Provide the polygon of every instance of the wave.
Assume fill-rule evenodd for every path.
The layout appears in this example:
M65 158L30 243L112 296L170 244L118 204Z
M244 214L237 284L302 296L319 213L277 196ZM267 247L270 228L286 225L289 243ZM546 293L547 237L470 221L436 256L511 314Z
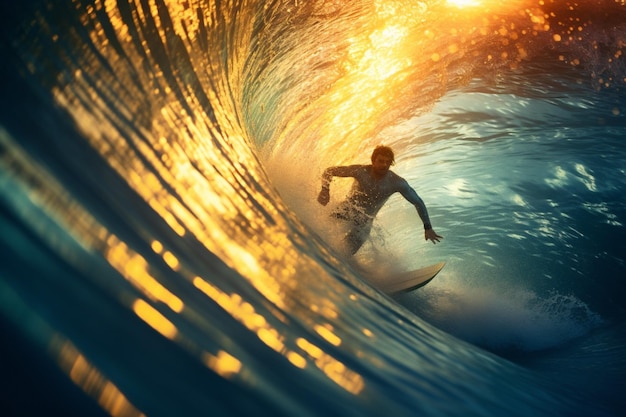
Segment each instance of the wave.
M56 411L69 415L292 414L395 415L619 415L624 404L616 382L623 373L623 276L624 161L624 3L615 1L556 2L274 1L75 1L65 3L42 1L2 4L0 147L1 316L16 387L6 398L10 416ZM392 145L398 154L396 170L424 196L443 243L432 247L416 238L415 215L400 198L390 200L375 222L372 238L352 261L343 259L335 247L340 234L314 200L322 170L328 165L367 162L370 149L380 142ZM448 263L438 278L422 290L392 299L363 281L358 268L409 269L443 259ZM350 184L333 187L333 202L338 200ZM584 389L589 379L609 388Z

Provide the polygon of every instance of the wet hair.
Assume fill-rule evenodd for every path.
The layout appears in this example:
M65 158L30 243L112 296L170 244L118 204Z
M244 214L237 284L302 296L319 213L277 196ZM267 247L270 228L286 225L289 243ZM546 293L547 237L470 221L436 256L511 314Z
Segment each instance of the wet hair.
M371 161L374 162L374 161L378 155L386 156L387 157L391 159L392 166L395 162L395 159L393 150L390 147L382 145L378 145L373 151L371 157Z

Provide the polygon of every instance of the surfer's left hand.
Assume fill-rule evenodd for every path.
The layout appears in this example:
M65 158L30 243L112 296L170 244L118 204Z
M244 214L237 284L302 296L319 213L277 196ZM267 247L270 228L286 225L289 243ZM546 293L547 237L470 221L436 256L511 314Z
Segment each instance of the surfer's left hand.
M425 230L425 240L429 240L433 242L433 244L440 242L440 239L443 239L443 236L438 235L433 229L427 229L429 230Z

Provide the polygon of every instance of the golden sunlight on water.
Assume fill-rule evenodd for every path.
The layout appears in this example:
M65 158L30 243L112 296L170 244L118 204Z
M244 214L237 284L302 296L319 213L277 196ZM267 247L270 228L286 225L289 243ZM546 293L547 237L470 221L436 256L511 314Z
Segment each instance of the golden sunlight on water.
M320 348L303 338L299 338L295 344L302 350L298 352L288 347L284 336L276 329L272 327L264 317L256 312L254 306L246 302L237 294L226 294L213 285L201 278L197 277L192 281L196 287L217 303L250 330L256 333L258 338L269 347L284 356L296 367L304 369L307 365L307 358L312 359L316 366L330 379L347 391L355 395L361 392L364 387L364 380L359 374L351 370L338 360L323 352ZM315 330L327 341L336 346L341 343L341 339L331 331L330 325L316 325ZM205 361L210 368L221 374L221 363L215 358L211 357L209 361ZM235 366L238 362L233 358L226 357L227 363Z
M97 111L84 105L83 97L103 97L103 92L87 80L109 77L102 74L97 59L87 60L72 82L55 90L57 101L72 114L91 144L127 182L167 223L180 236L192 236L253 284L260 293L280 309L308 316L313 309L329 319L337 316L337 307L330 298L319 300L307 293L299 292L298 277L303 275L303 268L318 268L310 274L320 276L324 273L319 265L301 265L302 259L292 242L293 230L281 220L274 203L279 198L264 194L271 186L249 187L253 184L265 184L265 179L240 129L231 117L238 113L232 109L217 109L215 116L221 129L232 129L224 133L208 120L205 109L192 89L185 89L184 97L176 96L163 78L142 80L154 94L150 116L144 122L140 131L134 129L121 134L116 127L127 123L103 103L98 103ZM151 247L172 270L193 281L196 286L257 335L261 341L284 356L296 367L306 367L310 355L286 347L283 336L236 293L226 297L219 288L208 281L211 277L195 278L178 256L157 240L152 240ZM165 287L151 269L145 257L115 236L109 234L101 248L110 264L154 303L165 303L172 312L194 317L180 298ZM133 311L150 326L168 338L184 339L173 322L143 300L132 301ZM361 378L326 354L323 359L325 374L354 393L360 391L346 381ZM141 60L128 36L129 30L116 9L107 3L106 11L128 55ZM96 48L108 54L109 64L122 75L108 80L113 88L128 70L126 60L115 56L95 32L91 37ZM224 362L214 355L203 361L216 372L234 374L233 362ZM147 110L128 96L121 105L141 114ZM183 43L178 46L197 50L202 47L184 33L179 33ZM207 69L191 55L193 71L202 75ZM306 284L313 293L315 286L337 285L321 280ZM95 12L88 10L85 19L98 21ZM329 342L338 343L337 337L322 331ZM161 28L160 35L166 44L169 31ZM351 377L340 377L343 368ZM177 77L176 82L183 86L186 81ZM300 304L311 305L310 309L301 309ZM124 88L132 88L134 81L125 84ZM299 293L294 302L293 292ZM211 95L217 92L206 88Z
M428 107L452 85L470 81L474 67L458 68L461 59L470 56L474 66L492 66L504 61L511 67L515 67L528 56L525 40L550 29L539 3L534 0L513 0L505 2L490 0L461 0L430 4L418 1L388 0L373 0L369 15L358 21L358 25L348 24L332 38L322 38L323 48L339 53L327 54L337 60L325 63L328 70L328 88L293 102L307 102L307 110L293 115L271 145L279 154L315 145L314 157L320 159L323 166L328 161L338 164L354 161L356 155L366 154L372 146L385 141L384 129L400 119ZM295 88L293 94L298 94L301 89ZM491 47L480 48L483 43Z
M172 293L159 282L149 271L149 266L145 259L134 251L129 248L125 243L120 241L116 236L110 235L107 241L107 245L104 251L104 255L112 266L116 268L120 274L133 284L152 300L162 302L168 306L173 312L180 313L183 309L184 305L181 299Z
M60 239L56 237L56 224L42 220L50 216L69 234L88 251L95 253L99 251L120 274L151 300L163 303L176 313L183 311L183 301L166 288L149 272L150 268L146 260L113 235L79 204L70 197L60 184L56 183L48 173L32 161L13 143L7 150L0 165L5 173L21 179L28 190L29 198L47 209L47 216L25 210L26 205L20 210L24 218L40 235L42 239L64 256L66 261L78 269L86 273L89 265L75 249L71 240ZM137 300L133 305L133 309L139 317L167 337L172 338L176 335L176 328L143 300ZM162 257L174 270L178 262L171 253L165 252ZM0 139L6 145L10 144L8 136L0 134ZM129 300L128 295L114 294L122 301ZM98 280L94 275L93 279Z
M229 378L240 372L242 365L240 361L225 351L219 351L217 355L212 355L205 352L202 356L203 360L207 367L211 369L224 378Z
M129 67L129 61L112 48L100 22L103 10L107 14L126 55L136 62L145 60L130 33L143 34L130 28L113 2L98 2L85 8L83 22L94 30L89 34L94 47L106 58L113 71L102 68L99 58L84 47L80 67L68 83L53 86L56 101L70 113L89 142L117 172L179 236L191 235L227 264L253 283L260 292L280 308L284 308L284 293L297 286L298 254L293 245L289 226L282 222L274 202L280 200L275 196L267 196L265 190L271 190L235 117L237 113L234 102L223 101L215 96L221 89L224 97L231 94L226 82L211 85L219 90L188 85L187 73L205 74L207 61L218 78L226 74L237 74L236 62L227 70L219 67L219 50L207 50L190 29L194 24L181 26L185 19L197 20L193 7L183 7L177 2L170 8L179 42L171 52L173 60L183 49L218 54L210 59L202 54L190 54L187 71L181 71L168 78L157 69L162 68L151 53L148 39L140 39L151 67L157 70L153 75ZM110 263L152 300L163 302L176 313L183 309L181 300L166 289L150 274L146 259L114 236L109 236L102 249ZM140 26L153 19L164 46L171 42L171 34L160 14L165 11L153 7L148 17L141 7L136 7L133 24ZM182 267L177 255L153 241L153 248L175 272ZM201 89L225 107L215 109L216 124L210 118L203 98L196 93ZM140 98L143 90L154 91L148 107ZM106 99L117 95L122 92L114 102L108 104ZM121 134L120 126L130 127ZM217 11L208 9L209 16ZM74 66L68 58L68 68ZM135 72L136 78L127 78Z
M120 274L153 302L166 304L174 313L182 314L193 320L198 315L191 312L185 312L182 300L166 288L150 271L150 266L144 258L115 236L111 234L79 205L72 202L59 185L54 183L50 176L25 157L16 146L10 146L11 152L3 156L2 163L3 171L29 179L31 197L46 205L50 213L59 215L57 220L84 245L91 250L99 249L108 261ZM300 352L288 347L284 336L238 294L227 294L200 277L194 277L193 284L259 337L262 342L285 357L296 367L305 368L310 359L329 378L353 394L358 394L364 386L362 377L303 338L293 344L300 348ZM66 371L72 380L88 394L95 397L102 406L113 415L142 415L133 409L116 387L100 375L70 343L65 341L59 350L61 368ZM173 322L146 301L136 298L128 305L140 319L168 339L179 339L193 351L199 348L180 334ZM201 351L201 359L208 367L223 377L231 377L241 371L241 362L228 352L220 351L215 354ZM163 244L156 240L152 242L152 250L161 256L170 267L186 276L188 272L180 263L174 254L164 248ZM327 341L336 346L342 342L329 325L316 325L314 330ZM67 260L78 266L82 263L77 259L72 260L72 250L59 248L60 252L68 254ZM124 303L131 301L131 294L114 292L114 296ZM54 234L42 226L34 228L42 233L42 238L53 238ZM280 291L280 287L267 290L274 298ZM34 214L24 213L28 220L39 218ZM106 285L114 291L114 282L108 279ZM4 135L0 135L4 142L10 140ZM94 279L99 280L92 274L87 274ZM332 310L328 304L324 309Z
M312 358L313 358L317 367L330 379L350 393L357 394L361 392L365 385L364 381L361 375L349 369L343 364L324 352L322 349L303 338L297 339L297 345Z
M145 322L168 339L173 339L178 335L178 331L175 325L148 303L141 299L137 299L132 306L133 311Z
M307 114L297 115L275 141L274 147L284 152L294 140L312 140L316 147L315 155L320 155L325 160L331 153L336 164L351 158L380 123L384 113L395 99L408 73L407 70L413 66L419 42L410 36L410 30L422 19L427 9L424 3L375 0L372 14L359 28L347 27L341 34L347 41L347 47L344 58L334 64L342 75L334 81L330 89L320 96L309 106L313 109L323 109L323 113L317 117L311 129L316 137L302 137L297 132L306 122ZM333 39L329 41L341 43L343 39Z
M30 306L26 304L14 290L2 280L0 280L0 313L19 324L22 331L30 337L34 344L41 346L44 352L55 362L57 367L80 389L96 401L103 410L113 417L146 417L143 413L134 406L113 382L104 375L83 355L73 343L50 326L43 317L31 310ZM25 416L27 411L11 409L15 412L23 411ZM12 340L4 340L3 343L12 343Z
M0 138L8 151L3 155L1 167L4 173L15 178L20 178L31 201L36 202L36 206L47 207L46 217L34 210L27 211L24 205L20 210L24 221L30 224L33 229L39 233L42 240L47 241L50 246L64 256L66 261L81 271L89 266L74 249L70 240L56 238L56 225L45 221L49 215L87 250L96 252L102 250L104 256L108 258L112 266L117 268L122 275L152 299L162 301L175 311L180 312L183 306L181 300L172 294L154 279L147 271L147 264L144 259L133 252L129 252L127 246L112 235L63 190L62 186L53 180L51 175L28 158L15 144L11 144L7 136L0 133Z
M331 344L338 347L341 343L341 339L334 333L333 333L331 325L327 324L326 326L318 325L314 326L315 331L327 341Z
M61 369L66 372L72 381L87 394L96 399L99 405L113 417L145 417L145 415L134 407L113 383L108 380L94 367L90 363L75 347L71 342L61 339L58 336L50 345L49 349L58 352L58 363Z

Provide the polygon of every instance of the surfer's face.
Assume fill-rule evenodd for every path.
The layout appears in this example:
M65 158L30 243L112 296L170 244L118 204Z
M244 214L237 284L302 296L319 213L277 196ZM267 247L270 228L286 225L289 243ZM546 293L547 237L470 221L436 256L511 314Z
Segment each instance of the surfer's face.
M377 155L372 162L373 171L376 176L384 176L388 172L390 167L392 163L392 159L390 157L382 155Z

